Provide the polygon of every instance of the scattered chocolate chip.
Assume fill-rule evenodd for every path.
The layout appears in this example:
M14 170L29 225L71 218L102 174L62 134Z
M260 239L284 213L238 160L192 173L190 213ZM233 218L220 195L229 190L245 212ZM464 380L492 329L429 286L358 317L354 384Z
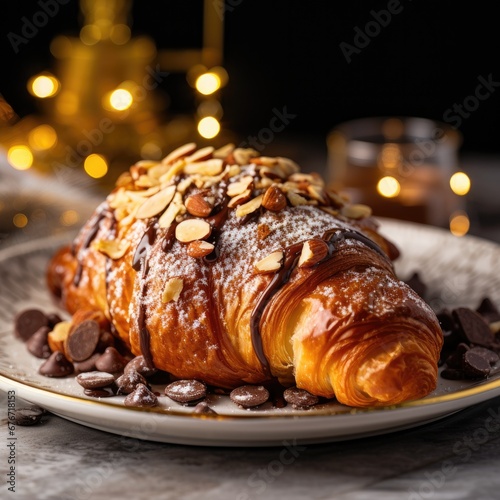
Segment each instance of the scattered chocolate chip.
M230 399L236 404L244 408L252 408L261 405L267 401L268 401L270 395L268 390L264 386L248 385L244 385L233 390L230 394Z
M456 329L456 324L454 319L450 310L444 309L438 313L437 312L437 317L443 332L451 332Z
M98 342L95 350L98 352L103 353L107 347L115 347L115 339L112 333L104 330L100 332L99 340Z
M456 348L456 350L449 355L446 359L446 364L448 368L458 369L462 370L464 366L464 356L466 352L470 349L468 345L464 343L460 343Z
M86 320L77 325L74 329L72 329L66 340L65 349L73 361L83 361L89 358L94 352L98 342L100 333L99 324L93 320Z
M470 351L481 356L491 365L493 365L499 361L500 359L499 355L495 352L489 349L483 347L477 346L470 348Z
M51 351L48 342L48 333L52 330L47 326L43 326L36 331L26 342L26 346L29 352L37 358L46 359L50 357Z
M298 409L307 409L315 405L319 402L319 398L305 390L296 387L292 387L284 390L284 400L291 404L293 408Z
M210 408L206 402L207 401L200 401L194 408L193 414L197 414L212 415L217 415L217 412L211 408Z
M23 341L27 341L36 331L45 326L49 326L48 320L45 314L41 311L37 309L28 309L20 312L15 318L15 335Z
M22 426L29 426L37 424L41 421L42 417L45 413L43 409L34 406L31 407L16 409L15 414L15 424Z
M425 300L427 292L427 285L422 281L418 272L415 272L406 282L406 284L412 288L421 298Z
M485 297L480 304L476 310L488 323L492 323L500 321L500 312L490 299L487 297Z
M464 374L463 370L450 368L446 368L441 372L441 376L446 379L451 380L463 380L464 378Z
M467 340L472 344L473 344L485 347L489 347L493 342L494 338L489 328L488 323L476 312L471 309L462 307L454 310L453 315L460 327L462 332Z
M116 380L116 384L118 389L118 394L130 394L136 389L137 385L141 383L147 386L148 385L146 380L141 374L134 370L130 369L121 376Z
M487 378L491 370L489 362L483 357L469 350L464 356L464 375L469 379L480 379Z
M96 389L85 389L84 392L85 395L91 397L98 398L102 398L114 396L116 394L109 388L100 388Z
M52 329L53 329L55 325L63 321L63 319L56 313L49 313L48 315L47 313L48 326Z
M133 370L145 377L149 377L157 373L159 371L155 367L151 367L147 365L142 355L137 356L127 363L124 369L125 374L128 370Z
M178 380L167 385L165 389L165 394L174 401L184 404L192 404L198 402L206 396L207 388L205 384L196 380Z
M84 361L78 362L74 361L73 363L75 372L77 374L94 371L98 371L96 367L96 360L102 355L99 353L95 353L90 357Z
M113 375L109 373L97 371L88 372L82 373L76 376L76 380L80 385L86 389L93 389L105 387L113 383L115 379Z
M64 377L73 373L74 369L73 364L66 358L62 352L58 351L54 351L51 355L39 368L39 374L50 377Z
M104 371L110 373L121 372L125 366L126 362L121 354L113 347L108 347L100 357L96 361L96 368L100 371Z
M155 394L148 389L144 384L138 384L135 390L127 396L125 397L124 402L125 406L142 407L153 407L158 405L158 400Z

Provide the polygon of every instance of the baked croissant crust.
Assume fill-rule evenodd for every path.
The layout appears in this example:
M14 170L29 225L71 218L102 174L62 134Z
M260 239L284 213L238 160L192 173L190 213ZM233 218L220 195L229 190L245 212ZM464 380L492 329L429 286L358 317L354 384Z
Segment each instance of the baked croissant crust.
M442 333L435 314L410 287L396 278L391 260L397 257L397 249L377 232L377 225L366 205L351 205L335 192L329 192L318 175L302 173L290 159L262 157L256 151L228 146L216 151L187 144L167 156L162 162L139 162L117 180L116 187L84 226L71 247L60 249L49 264L48 277L49 288L71 314L83 307L103 310L118 336L134 355L143 355L148 363L179 378L194 378L216 387L233 388L245 383L258 384L277 381L286 386L295 385L314 394L357 407L390 405L428 395L436 386L438 360L442 344Z

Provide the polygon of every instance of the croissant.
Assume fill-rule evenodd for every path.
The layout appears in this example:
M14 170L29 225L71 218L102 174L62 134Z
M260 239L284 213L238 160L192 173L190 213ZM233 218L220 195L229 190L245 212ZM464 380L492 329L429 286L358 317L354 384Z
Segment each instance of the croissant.
M318 174L301 173L293 160L260 156L256 151L228 146L215 151L211 146L197 150L195 144L188 144L172 152L162 162L140 161L119 177L116 186L79 233L72 245L61 249L53 256L48 269L48 288L71 314L84 307L102 310L113 326L114 332L134 355L143 355L147 363L180 378L198 379L216 387L233 388L243 384L263 384L278 381L354 407L390 405L425 396L435 388L442 333L435 314L410 287L396 278L392 262L398 255L397 248L377 232L377 224L367 206L350 204L337 193L329 191Z

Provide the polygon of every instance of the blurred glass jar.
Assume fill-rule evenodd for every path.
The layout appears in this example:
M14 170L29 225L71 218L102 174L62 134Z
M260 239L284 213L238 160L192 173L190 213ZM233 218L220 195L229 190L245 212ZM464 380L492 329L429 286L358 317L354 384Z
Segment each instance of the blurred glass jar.
M395 218L439 226L448 227L453 216L464 211L464 198L452 190L450 179L458 169L459 161L458 155L462 140L460 132L443 123L417 117L375 117L354 120L343 123L334 128L328 136L328 183L330 187L344 193L355 203L363 203L371 206L376 216Z

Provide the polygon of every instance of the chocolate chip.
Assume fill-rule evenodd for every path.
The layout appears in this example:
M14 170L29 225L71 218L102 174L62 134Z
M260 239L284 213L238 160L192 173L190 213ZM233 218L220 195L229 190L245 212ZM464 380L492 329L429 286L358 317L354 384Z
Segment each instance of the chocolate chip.
M98 342L100 333L99 324L93 320L86 320L77 325L70 333L66 341L65 348L73 361L83 361L89 358L94 352Z
M450 310L444 309L437 314L437 318L444 333L445 332L451 332L456 329L456 324L454 319Z
M48 315L47 313L48 326L52 329L53 329L55 325L63 321L63 319L56 313L49 313Z
M86 372L97 371L96 366L96 361L101 355L100 353L96 353L92 355L92 356L85 360L80 362L73 362L75 374L85 373Z
M485 347L489 347L493 342L494 338L486 321L476 312L471 309L461 307L454 310L453 313L454 317L459 325L463 334L471 344L479 345Z
M108 347L100 357L96 361L96 367L99 371L103 371L111 373L121 372L126 364L126 362L121 354L113 347Z
M244 385L233 390L230 394L230 399L236 404L244 408L250 408L255 407L261 405L266 402L269 398L269 392L264 386L248 385Z
M205 397L207 392L207 388L205 384L199 381L192 379L194 380L180 380L170 383L165 389L165 394L174 401L185 404L191 404L199 401Z
M48 342L48 333L52 330L47 326L43 326L36 331L26 342L26 346L29 352L33 355L37 357L42 359L46 359L50 356L51 352Z
M15 424L22 426L29 426L37 424L41 421L43 414L45 413L44 410L35 406L31 407L16 409L15 414Z
M136 389L137 385L141 383L147 386L147 382L145 378L135 370L130 369L127 371L115 381L118 389L118 394L130 394Z
M80 385L86 389L92 389L105 387L113 383L115 379L113 375L109 373L105 372L95 371L90 372L82 373L76 376L76 380Z
M469 350L464 356L464 375L469 379L480 379L487 378L491 370L489 362L483 357Z
M468 345L464 343L459 343L455 351L449 355L446 359L446 363L449 368L459 369L463 369L464 365L464 354L470 349Z
M207 401L200 401L194 408L193 414L212 415L217 415L217 412L210 408L206 402Z
M463 370L450 368L446 368L441 372L441 376L446 379L451 380L463 380L464 378L464 374Z
M127 363L124 369L124 373L130 370L135 370L144 377L148 377L154 375L159 371L155 367L151 367L147 365L142 355L137 356Z
M124 402L125 406L142 407L153 407L158 405L158 400L155 394L148 389L145 384L138 384L135 390L127 396L125 397Z
M84 391L84 395L96 398L102 398L114 396L115 394L112 389L108 388L100 388L96 389L85 389Z
M73 373L74 369L73 364L66 358L62 352L58 351L54 351L51 355L39 368L39 373L45 376L52 377L64 377Z
M284 390L284 400L291 404L293 408L298 409L306 409L311 407L315 405L319 402L319 398L305 390L296 387L292 387Z
M422 281L418 272L415 272L406 282L406 284L412 288L421 298L425 300L427 292L427 285Z
M44 326L49 326L48 320L45 314L41 311L37 309L30 309L19 312L15 319L15 335L23 341L27 341L37 330Z
M489 349L483 347L477 346L474 347L470 349L470 350L476 354L480 355L481 356L491 365L493 365L499 361L500 359L499 355L495 352Z
M500 321L500 312L498 309L488 297L485 297L480 304L476 310L488 323L492 323Z
M98 352L103 353L107 347L114 347L115 345L115 339L112 333L104 330L100 332L99 340L95 350Z

